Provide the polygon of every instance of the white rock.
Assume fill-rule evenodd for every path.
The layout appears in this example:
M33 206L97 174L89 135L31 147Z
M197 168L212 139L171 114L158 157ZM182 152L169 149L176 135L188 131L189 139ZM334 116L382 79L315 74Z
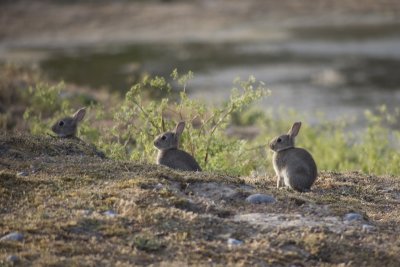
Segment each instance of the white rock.
M361 214L357 213L348 213L344 216L343 220L349 222L357 221L361 221L363 220L363 216Z
M17 175L19 177L24 177L29 175L29 173L24 171L20 171L22 172L18 172Z
M112 210L108 210L108 211L103 212L103 215L108 217L113 218L117 216L117 213L116 212Z
M368 233L374 231L376 229L373 225L363 224L362 227L362 232Z
M163 184L159 183L155 185L154 189L159 190L163 189L164 188Z
M18 232L13 232L11 233L10 233L6 235L1 238L0 237L0 241L22 241L24 238L23 234L22 234Z
M246 199L247 202L254 204L261 204L265 203L267 204L276 202L276 199L272 196L267 195L263 194L255 194L248 196Z
M239 246L243 244L243 241L238 240L233 238L228 238L227 243L229 247Z

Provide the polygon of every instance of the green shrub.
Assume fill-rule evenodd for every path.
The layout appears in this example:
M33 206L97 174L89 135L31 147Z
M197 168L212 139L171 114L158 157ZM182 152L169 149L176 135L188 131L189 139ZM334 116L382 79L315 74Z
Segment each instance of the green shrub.
M353 132L350 126L356 122L343 119L339 119L333 122L327 121L322 117L319 122L312 126L303 123L302 128L296 142L297 146L305 148L310 151L316 161L319 170L347 171L355 170L367 173L400 175L400 157L399 153L400 137L400 131L395 129L400 121L399 110L388 111L384 105L372 111L366 111L365 114L366 127L358 132ZM286 132L294 121L299 120L296 115L290 114L285 117L281 117L276 120L268 130L263 131L267 139L273 136L269 133L282 133ZM282 121L284 125L282 128Z
M265 112L260 110L254 103L269 94L263 83L257 82L254 77L244 80L236 79L229 100L218 106L210 106L203 102L189 98L186 92L187 84L194 74L190 72L181 76L176 69L171 75L172 83L161 77L144 77L142 81L132 86L118 105L103 107L99 104L90 106L86 117L80 128L79 136L85 141L93 143L106 153L108 157L120 160L130 160L142 163L154 162L157 151L153 145L154 137L167 130L172 130L178 121L183 120L187 122L181 141L180 147L193 155L204 170L241 175L272 173L271 154L268 148L269 141L275 136L287 132L293 122L300 120L304 122L297 140L297 146L306 148L312 153L320 170L330 170L339 171L358 170L367 173L400 175L400 158L399 154L400 134L398 129L400 114L398 109L389 111L383 106L373 111L367 111L365 115L366 127L360 132L354 133L348 129L354 121L339 120L332 122L326 121L323 116L319 116L319 121L313 125L309 125L304 117L293 111L284 110ZM71 107L75 100L62 95L63 84L52 86L39 84L29 90L30 105L24 116L33 134L42 134L48 131L55 119L64 115L71 115L74 111ZM256 128L258 132L255 138L240 138L238 134L232 134L234 128L245 128L250 126ZM160 99L150 99L146 94L149 90L161 92L164 97Z
M29 105L25 111L24 118L32 134L44 134L49 132L50 124L50 120L57 118L64 114L66 110L69 110L70 103L68 99L61 97L61 92L64 87L64 83L60 83L56 85L52 86L44 83L40 83L35 86L29 88L26 98L29 99Z
M110 155L115 158L124 159L128 158L140 162L153 162L157 152L153 145L154 137L167 130L172 130L177 122L183 120L188 123L183 134L180 146L194 156L205 170L220 171L239 174L254 168L254 162L247 158L248 154L243 153L248 142L226 135L226 130L230 123L232 115L251 105L264 96L268 95L268 91L262 83L257 83L254 76L245 81L237 79L229 101L220 106L211 107L202 102L190 99L186 92L186 84L194 74L190 72L180 76L176 70L171 75L174 82L182 88L177 94L172 92L172 85L163 78L159 77L152 78L146 77L139 83L133 86L127 93L121 107L115 111L114 120L115 124L110 133L100 145ZM166 96L160 100L150 100L144 97L144 93L149 87L164 91ZM110 140L117 140L117 142L110 142Z
M46 83L39 83L29 88L25 93L23 97L27 100L28 106L25 111L23 116L25 121L28 126L31 133L36 135L43 134L55 135L50 130L52 124L63 117L72 116L78 108L87 105L88 100L80 95L65 94L65 84L61 82L55 85L51 85ZM89 125L106 118L103 108L98 104L94 105L92 100L90 102L87 114L85 119L78 128L79 133L85 140L96 143L99 141L101 131L92 126Z

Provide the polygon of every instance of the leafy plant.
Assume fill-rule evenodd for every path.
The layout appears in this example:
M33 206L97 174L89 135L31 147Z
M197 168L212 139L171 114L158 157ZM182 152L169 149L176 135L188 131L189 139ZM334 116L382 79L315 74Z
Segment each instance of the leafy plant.
M95 145L105 152L108 157L120 160L130 160L142 163L153 163L157 152L153 145L154 138L162 132L173 129L178 121L185 120L187 125L182 137L180 146L194 156L204 170L209 171L241 175L273 173L268 143L274 137L287 131L293 122L300 120L304 122L296 144L300 147L304 147L312 153L320 170L332 170L336 171L359 170L366 173L385 174L400 174L400 157L399 153L400 139L400 109L389 111L384 105L373 111L366 111L365 118L366 127L361 131L354 133L349 128L355 121L340 119L334 122L325 120L323 116L311 127L306 118L293 111L284 110L265 112L256 107L255 103L260 99L270 94L262 82L258 82L251 76L246 80L236 79L229 99L224 104L213 106L189 97L187 93L188 84L194 73L179 74L175 69L171 75L171 83L166 78L145 76L142 81L132 86L123 99L115 105L109 103L104 107L99 104L90 106L85 119L80 128L80 138ZM55 117L72 114L77 106L77 100L66 96L63 92L64 87L62 83L54 86L40 83L28 90L29 106L23 116L33 134L47 133ZM164 97L160 99L150 99L146 92L158 90ZM242 136L237 130L250 128L256 128L255 134Z
M163 78L159 77L152 78L146 77L139 83L133 86L127 93L124 101L120 108L116 110L114 117L115 124L108 139L113 139L118 141L109 145L104 142L100 145L115 158L129 158L135 161L144 162L154 162L156 151L153 145L154 138L164 131L173 129L178 121L184 120L188 122L182 138L181 146L195 157L205 170L226 171L232 173L240 173L243 168L251 169L252 162L245 158L246 141L241 140L227 136L226 130L230 123L233 114L241 111L269 93L263 83L257 83L254 76L245 81L238 79L234 82L235 86L229 101L220 106L211 107L202 102L189 98L186 91L187 83L193 76L192 72L180 76L178 71L174 70L171 75L172 80L183 89L174 94L173 86ZM164 91L167 96L159 100L150 100L144 97L144 92L150 88Z
M70 103L68 99L61 97L61 92L64 87L64 83L60 83L56 85L49 85L44 83L40 83L33 87L30 87L27 93L30 104L25 111L24 115L24 119L30 128L30 131L34 134L43 134L47 132L49 128L49 120L60 115L70 108Z

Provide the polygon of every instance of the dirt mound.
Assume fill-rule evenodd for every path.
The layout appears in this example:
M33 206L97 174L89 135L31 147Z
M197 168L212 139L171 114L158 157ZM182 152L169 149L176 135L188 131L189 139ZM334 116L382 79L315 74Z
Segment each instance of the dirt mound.
M322 172L312 192L304 193L275 189L273 177L232 177L225 174L180 172L156 165L100 158L94 147L79 140L60 139L46 136L38 137L25 134L6 135L2 134L0 141L0 265L11 265L17 263L24 266L39 265L115 265L117 261L121 265L220 265L303 266L314 265L335 266L341 264L359 266L398 266L400 262L398 256L400 251L399 226L400 181L398 177L383 177L367 176L356 172L343 174L328 172ZM273 197L276 201L266 204L251 204L245 199L256 192Z
M92 145L88 144L77 138L59 138L51 136L33 136L22 133L5 133L0 136L0 157L8 159L25 160L41 156L68 156L72 155L87 156L97 156L102 158L106 157Z

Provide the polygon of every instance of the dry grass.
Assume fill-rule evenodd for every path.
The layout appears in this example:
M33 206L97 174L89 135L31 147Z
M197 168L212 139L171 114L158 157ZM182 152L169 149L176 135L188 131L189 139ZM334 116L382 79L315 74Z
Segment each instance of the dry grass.
M236 265L287 266L291 263L297 266L400 266L400 241L399 237L400 229L400 181L398 177L376 177L354 172L344 174L329 172L322 172L312 192L303 194L285 190L275 190L273 177L230 177L220 174L179 172L153 165L139 165L132 162L119 162L100 158L93 147L77 140L61 139L50 137L36 137L25 134L2 134L0 140L0 237L15 230L24 234L24 241L0 241L0 265L12 265L6 258L11 255L18 256L20 265L88 266L117 265L124 266L153 264L166 266L199 265ZM245 197L254 191L276 196L277 203L266 205L254 205L244 202ZM341 216L350 211L358 212L364 216L365 222L344 223ZM255 213L266 218L265 223L258 224L240 217ZM231 247L227 244L227 238L234 238L244 242L241 246ZM374 231L362 231L362 223L375 226ZM117 214L114 218L103 213L111 209ZM25 172L27 176L16 175L20 172ZM328 219L335 223L329 226Z

